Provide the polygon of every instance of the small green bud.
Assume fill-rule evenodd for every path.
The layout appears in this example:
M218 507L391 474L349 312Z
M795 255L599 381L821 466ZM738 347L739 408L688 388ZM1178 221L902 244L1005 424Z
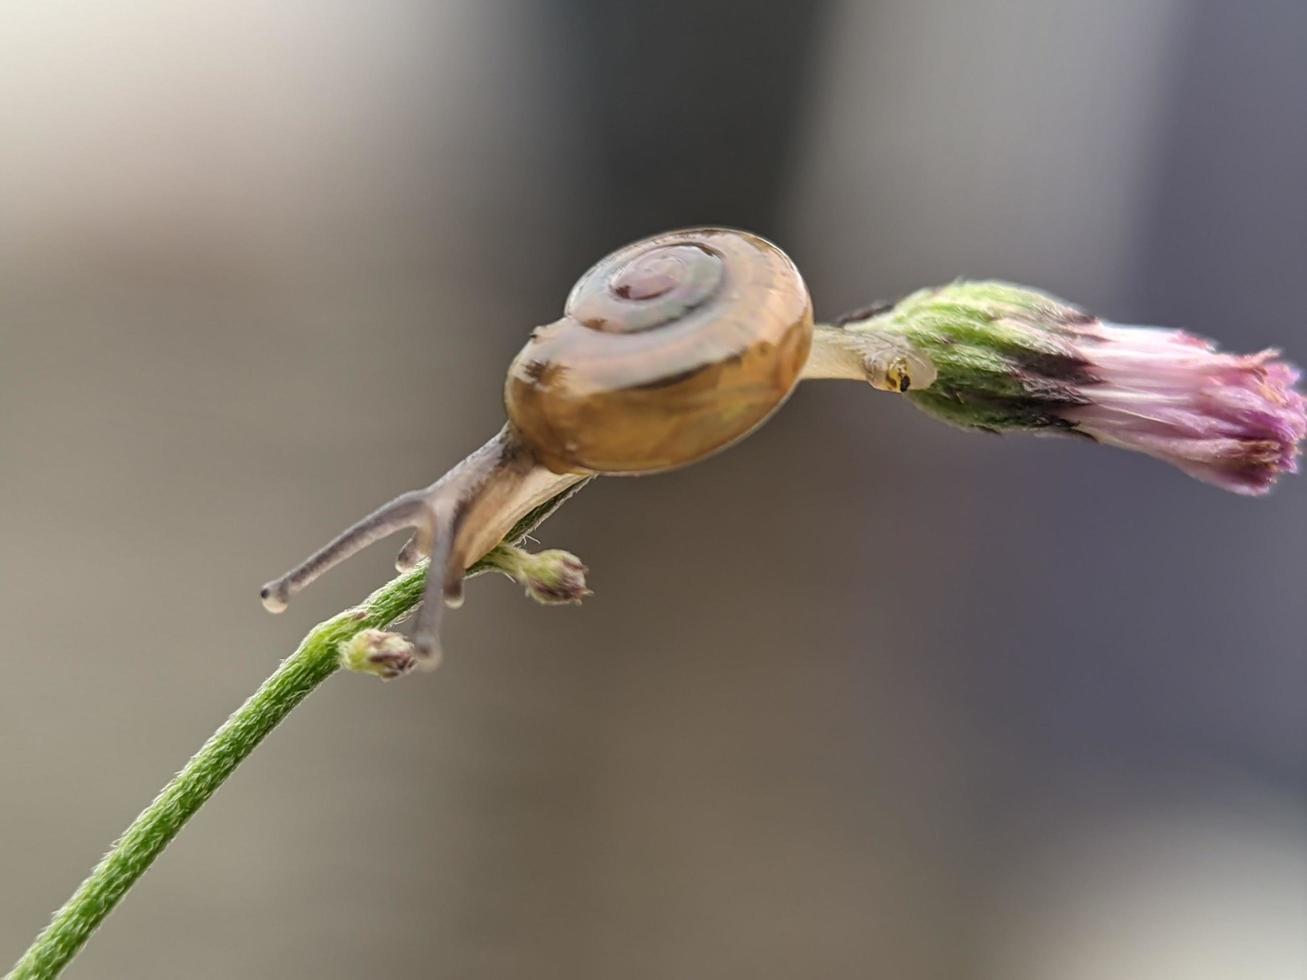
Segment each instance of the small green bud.
M339 655L342 668L356 672L371 674L385 680L393 679L411 671L418 661L414 645L401 634L375 629L366 629L340 644Z
M501 572L521 584L529 597L544 605L579 604L583 598L592 594L586 587L585 575L588 570L574 554L563 550L553 549L534 554L512 545L500 545L482 559L485 564Z

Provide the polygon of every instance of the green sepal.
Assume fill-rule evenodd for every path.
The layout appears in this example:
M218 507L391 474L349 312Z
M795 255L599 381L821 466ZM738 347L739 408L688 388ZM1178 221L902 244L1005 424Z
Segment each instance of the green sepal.
M846 323L844 329L901 335L930 358L938 373L931 387L907 395L921 410L959 427L992 431L1072 428L1063 411L1088 402L1079 387L1094 381L1090 366L1072 342L1072 327L1091 322L1093 318L1056 299L1031 289L996 281L960 281L938 288L919 290L868 320Z

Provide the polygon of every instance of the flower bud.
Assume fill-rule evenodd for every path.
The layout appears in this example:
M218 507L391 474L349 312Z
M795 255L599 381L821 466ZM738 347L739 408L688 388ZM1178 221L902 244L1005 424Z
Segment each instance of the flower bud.
M500 571L524 586L527 595L543 604L579 604L583 598L592 594L586 587L585 575L588 570L574 554L563 550L553 549L534 554L512 545L500 545L482 559L485 564Z
M339 653L341 666L345 669L357 672L372 674L384 680L394 679L410 671L417 664L417 656L413 644L401 634L375 629L366 629L340 644Z
M1300 373L1270 350L1248 355L1226 354L1209 342L1177 330L1118 325L1098 319L1034 290L997 282L960 282L913 294L888 311L864 321L848 323L844 329L904 336L932 360L938 375L930 389L908 394L920 408L952 424L993 431L1018 430L1086 435L1099 442L1145 453L1171 464L1198 479L1240 494L1264 494L1283 472L1296 472L1299 445L1307 433L1307 404L1296 386Z

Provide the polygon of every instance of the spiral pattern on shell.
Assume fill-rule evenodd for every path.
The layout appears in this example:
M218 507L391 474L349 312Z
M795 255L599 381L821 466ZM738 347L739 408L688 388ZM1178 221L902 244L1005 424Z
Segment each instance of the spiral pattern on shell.
M627 246L597 263L577 283L568 298L563 319L537 329L510 367L504 395L510 420L540 461L556 472L637 473L670 469L699 460L747 435L783 403L797 383L812 342L812 307L805 285L791 260L773 244L751 233L703 227L663 234Z

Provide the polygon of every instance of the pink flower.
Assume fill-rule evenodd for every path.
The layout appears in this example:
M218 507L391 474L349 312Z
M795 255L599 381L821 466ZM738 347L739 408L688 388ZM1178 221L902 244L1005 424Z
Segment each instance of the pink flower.
M1092 380L1078 386L1086 401L1060 413L1077 428L1102 443L1139 451L1175 465L1190 476L1237 493L1254 495L1267 493L1282 472L1296 472L1300 441L1307 435L1307 401L1295 387L1300 373L1271 350L1249 355L1222 354L1212 343L1176 330L1122 326L1102 321L1089 320L1060 327L1085 363Z

